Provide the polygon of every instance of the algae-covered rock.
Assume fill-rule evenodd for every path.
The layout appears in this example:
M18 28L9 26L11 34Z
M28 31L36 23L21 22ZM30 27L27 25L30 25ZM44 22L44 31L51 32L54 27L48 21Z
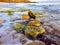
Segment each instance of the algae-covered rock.
M13 15L13 11L12 10L8 10L5 12L7 12L9 16Z
M23 30L23 29L25 25L21 24L22 23L17 23L14 27L14 29L18 32L24 31Z

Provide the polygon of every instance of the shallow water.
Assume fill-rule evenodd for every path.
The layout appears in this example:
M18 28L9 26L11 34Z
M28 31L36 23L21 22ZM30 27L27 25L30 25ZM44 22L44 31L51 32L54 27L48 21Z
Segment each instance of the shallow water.
M15 19L15 18L21 18L21 15L23 15L23 14L27 14L27 11L20 12L19 10L21 10L21 9L31 9L32 11L35 11L35 12L49 12L47 14L49 16L49 21L60 21L59 17L60 18L59 14L60 15L60 11L59 10L60 10L60 6L59 5L19 4L18 5L17 4L0 4L1 10L0 10L0 19L6 20L6 22L5 23L3 23L3 27L0 28L0 30L2 30L1 33L3 30L6 30L7 28L10 28L11 25L10 23L13 23L11 20L11 19ZM5 11L7 11L7 10L14 10L13 15L12 16L8 16L7 12L5 12ZM4 12L1 12L1 11L4 11ZM15 22L14 23L15 23Z
M5 20L5 23L0 24L4 26L0 27L0 34L2 34L7 36L3 36L2 40L3 40L4 43L5 38L7 38L7 42L6 43L8 42L9 43L8 41L11 41L12 42L16 41L16 40L12 40L11 37L9 35L7 35L5 31L9 32L8 30L11 30L12 26L17 22L19 21L22 21L22 20L11 21L12 19L21 19L23 14L27 14L28 13L28 11L24 11L22 12L20 11L21 9L31 9L32 11L34 11L34 12L43 12L43 13L46 13L45 16L48 15L48 18L47 19L49 19L49 21L51 21L49 22L50 23L50 22L59 22L60 23L59 21L60 21L60 16L59 16L60 15L60 6L59 5L40 5L38 4L38 5L37 4L19 4L17 5L17 4L13 4L11 5L11 4L6 4L4 5L2 4L2 5L0 4L0 8L1 10L0 10L0 19L2 19ZM8 13L6 12L7 10L15 10L13 11L13 15L10 16L8 16ZM18 43L19 41L14 43ZM2 13L1 11L3 11ZM9 40L10 38L11 40ZM55 8L55 7L57 7ZM4 38L4 37L6 37ZM47 13L46 12L47 12ZM14 31L14 30L13 31ZM12 32L11 32L12 33ZM11 34L12 35L12 34ZM8 38L7 37L8 37Z

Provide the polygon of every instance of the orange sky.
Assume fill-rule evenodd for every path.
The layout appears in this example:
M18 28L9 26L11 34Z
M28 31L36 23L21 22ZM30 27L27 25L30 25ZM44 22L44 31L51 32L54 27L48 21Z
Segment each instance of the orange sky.
M22 3L27 2L31 2L28 0L0 0L0 2L14 2L12 3L16 2L20 2Z
M0 0L0 2L10 2L15 3L13 2L17 3L15 2L20 3L25 3L28 2L26 3L33 2L38 2L49 1L49 2L52 1L58 1L59 3L59 0Z

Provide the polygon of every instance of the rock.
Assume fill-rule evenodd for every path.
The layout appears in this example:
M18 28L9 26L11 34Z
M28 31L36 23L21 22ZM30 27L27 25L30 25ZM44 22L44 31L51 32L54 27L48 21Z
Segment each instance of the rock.
M59 24L55 22L51 22L50 24L55 30L56 28L56 32L59 36L60 34L60 24Z
M41 41L40 42L34 41L25 45L45 45L45 43Z

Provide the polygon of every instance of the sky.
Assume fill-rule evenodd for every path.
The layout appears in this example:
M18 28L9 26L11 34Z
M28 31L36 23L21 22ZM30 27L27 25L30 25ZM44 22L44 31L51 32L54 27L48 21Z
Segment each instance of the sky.
M60 1L60 0L29 0L32 2L37 2L48 1Z

